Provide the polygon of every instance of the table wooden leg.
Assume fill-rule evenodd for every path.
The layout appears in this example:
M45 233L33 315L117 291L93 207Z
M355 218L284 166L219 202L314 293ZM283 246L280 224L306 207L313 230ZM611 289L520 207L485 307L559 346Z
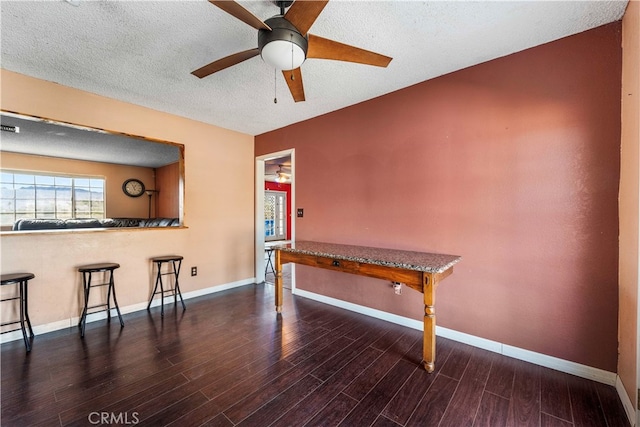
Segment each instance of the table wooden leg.
M435 283L431 274L425 273L423 277L423 291L425 311L424 318L423 347L423 365L426 371L430 373L434 371L435 367L435 342L436 338L435 295Z
M280 253L280 250L276 249L275 251L275 301L276 309L277 313L281 313L282 309L283 301L283 291L282 268Z

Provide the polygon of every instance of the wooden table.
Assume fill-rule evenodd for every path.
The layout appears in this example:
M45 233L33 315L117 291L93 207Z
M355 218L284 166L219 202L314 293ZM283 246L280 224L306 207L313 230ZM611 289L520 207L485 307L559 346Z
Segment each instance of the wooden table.
M294 263L403 283L409 287L423 293L424 302L423 365L428 372L433 372L435 365L435 294L438 284L453 272L453 265L460 261L460 256L357 246L305 241L299 241L289 245L275 247L275 285L276 289L275 302L277 313L282 311L283 292L282 287L282 264Z

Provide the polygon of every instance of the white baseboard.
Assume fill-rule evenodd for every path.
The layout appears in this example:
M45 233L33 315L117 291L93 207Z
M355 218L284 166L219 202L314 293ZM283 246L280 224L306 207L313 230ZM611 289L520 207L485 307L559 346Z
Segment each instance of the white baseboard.
M182 294L183 299L186 300L243 286L255 283L255 277L241 280L211 287L188 292ZM70 318L32 327L36 336L42 334L72 327L77 327L79 320L79 316L75 316ZM121 314L125 314L139 311L146 310L148 302L142 302L134 304L120 307ZM0 338L0 343L10 342L16 340L22 340L23 336L21 330L16 330L2 335ZM107 318L107 311L87 315L86 323L89 323ZM159 297L152 301L151 307L155 307L160 305ZM118 316L114 308L110 313L112 318Z
M219 292L231 289L238 287L256 283L256 277L251 277L253 278L244 279L237 281L206 288L188 292L182 294L184 299L189 299L210 294ZM159 305L159 300L153 302ZM151 305L154 306L154 304Z
M631 426L633 427L636 426L636 410L629 397L625 389L619 376L617 376L615 386L624 408Z
M436 325L436 335L518 359L599 382L612 386L616 384L617 375L614 373L527 350L511 346L498 342L441 327ZM341 308L422 331L423 327L423 322L364 306L329 297L300 289L296 289L294 294Z

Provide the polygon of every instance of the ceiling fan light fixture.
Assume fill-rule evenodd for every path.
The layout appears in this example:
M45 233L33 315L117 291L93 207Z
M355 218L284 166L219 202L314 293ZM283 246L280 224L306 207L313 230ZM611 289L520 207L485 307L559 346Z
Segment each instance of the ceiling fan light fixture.
M266 63L278 70L291 70L300 67L305 60L308 46L308 42L306 38L300 34L295 27L281 16L276 16L264 21L273 30L259 30L258 37L258 45L261 56Z
M301 66L305 59L305 54L301 47L287 40L274 40L263 47L261 54L262 57L265 62L272 67L278 70L290 70L295 69Z
M279 183L284 183L288 181L289 179L289 175L282 170L282 165L279 165L279 169L275 172L276 176L275 181Z

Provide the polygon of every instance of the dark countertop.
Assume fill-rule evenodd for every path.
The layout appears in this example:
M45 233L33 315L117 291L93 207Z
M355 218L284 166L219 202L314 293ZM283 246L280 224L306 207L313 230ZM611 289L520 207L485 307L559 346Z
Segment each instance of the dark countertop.
M461 256L435 253L431 253L390 249L307 241L297 241L290 244L273 247L282 251L312 255L378 265L432 273L442 273L461 260Z

